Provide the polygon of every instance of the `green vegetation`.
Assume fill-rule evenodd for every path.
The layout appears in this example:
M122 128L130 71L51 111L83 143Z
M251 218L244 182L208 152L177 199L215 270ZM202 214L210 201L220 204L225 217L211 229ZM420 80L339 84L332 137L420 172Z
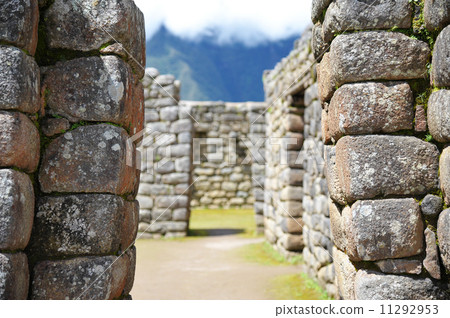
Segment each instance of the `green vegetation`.
M208 236L210 230L229 230L230 232L247 236L256 236L256 227L254 217L254 211L251 209L196 209L191 212L189 236Z
M332 299L315 281L308 277L308 275L301 273L302 274L297 274L278 276L272 282L274 288L270 291L274 298L278 300L327 300Z
M301 255L298 255L287 259L282 255L277 252L268 242L263 242L261 243L245 245L238 251L247 261L254 262L259 264L271 266L284 265L295 265L304 261Z

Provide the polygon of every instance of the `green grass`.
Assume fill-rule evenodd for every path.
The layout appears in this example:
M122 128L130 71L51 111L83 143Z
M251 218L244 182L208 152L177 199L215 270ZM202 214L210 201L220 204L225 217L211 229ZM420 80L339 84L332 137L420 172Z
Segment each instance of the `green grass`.
M250 262L254 262L259 264L271 266L284 265L295 265L304 261L301 255L295 256L287 259L276 251L268 242L259 243L246 245L239 249L240 255L246 260Z
M273 296L275 300L327 300L331 299L323 289L313 280L305 273L300 274L284 275L276 277L272 282L273 287L270 291Z
M254 211L251 209L216 209L212 210L206 209L194 209L191 213L189 231L189 236L208 236L209 232L208 230L215 230L219 229L224 230L229 230L230 234L234 233L247 236L256 236L256 226L254 216Z

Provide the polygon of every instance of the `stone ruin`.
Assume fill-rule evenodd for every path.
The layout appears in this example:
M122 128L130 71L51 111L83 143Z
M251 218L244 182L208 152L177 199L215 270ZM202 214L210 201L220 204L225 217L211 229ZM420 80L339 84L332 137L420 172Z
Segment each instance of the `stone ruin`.
M450 0L388 0L371 4L354 0L313 0L312 25L295 44L292 52L264 75L266 103L180 102L180 84L172 75L161 75L154 69L148 69L144 78L145 41L143 16L131 0L80 1L84 9L79 11L71 1L4 0L0 5L0 90L0 134L0 299L128 299L133 282L136 250L132 246L138 229L149 238L186 236L192 207L254 207L258 229L275 248L286 257L302 254L308 273L335 299L448 299L450 266L450 152L448 147L450 136ZM136 145L140 145L139 156L134 156Z

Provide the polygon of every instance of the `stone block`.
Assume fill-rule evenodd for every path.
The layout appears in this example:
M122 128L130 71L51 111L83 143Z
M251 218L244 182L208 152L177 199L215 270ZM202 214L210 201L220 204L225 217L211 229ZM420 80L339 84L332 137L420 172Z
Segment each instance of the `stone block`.
M355 0L337 0L332 2L326 12L323 24L323 32L325 41L331 41L334 34L346 31L358 30L383 29L389 29L394 27L403 28L410 28L412 19L412 12L409 0L390 0L375 2L366 2Z
M423 249L423 232L424 228L419 205L413 198L409 199L394 199L358 201L352 205L351 209L344 209L343 213L344 225L346 230L347 244L346 249L350 259L354 261L371 261L395 258L400 258L412 256L420 254Z
M426 245L425 254L426 255L423 261L423 265L433 279L441 279L441 271L440 264L438 247L436 243L436 237L435 233L428 228L426 228L424 232L425 242Z
M323 17L323 13L328 7L332 0L313 0L312 2L311 17L313 22L315 23L322 19Z
M373 80L398 80L424 78L427 73L427 65L430 55L430 49L426 43L409 37L401 33L391 32L369 31L349 34L342 34L336 37L332 43L330 51L330 59L329 64L332 68L331 72L335 83L339 86L345 83Z
M126 257L106 256L97 256L95 257L80 257L72 259L62 260L51 260L39 262L34 266L33 271L31 287L31 299L40 300L105 300L118 298L122 293L126 284L126 279L130 264Z
M97 50L104 54L112 54L120 56L128 60L141 79L145 75L145 48L145 33L144 16L132 0L104 0L98 1L82 0L75 2L70 2L63 0L55 0L47 10L44 15L46 34L46 41L50 49L63 49L86 52Z
M319 98L322 103L330 100L335 90L337 85L333 72L333 61L331 61L331 53L325 53L322 58L321 62L317 66L317 76L318 90Z
M175 221L188 221L189 219L189 212L187 208L177 208L179 209L174 209L172 215L172 219Z
M312 31L311 46L315 60L320 63L324 54L329 48L329 43L325 42L323 35L322 28L322 24L318 23L316 23L313 27ZM306 98L306 91L305 93L305 105L310 105L311 100Z
M303 236L299 235L285 234L283 236L279 238L279 241L282 247L283 246L286 250L291 251L302 251L304 247Z
M439 214L442 210L442 206L443 204L442 199L438 196L430 194L427 194L421 203L421 210L422 212L425 216L434 218L439 216Z
M180 133L187 132L192 132L193 130L193 126L192 119L188 118L190 119L181 119L176 121L172 123L170 130L170 132L178 134Z
M325 174L327 181L327 186L329 194L332 199L338 203L342 205L346 205L346 201L342 187L340 183L338 171L336 167L336 147L332 146L325 146Z
M405 195L421 195L434 190L438 185L438 171L439 151L435 145L414 137L394 136L345 136L338 141L336 148L336 166L339 182L348 203L360 199L368 199L380 196Z
M446 147L448 148L445 148L441 155L439 163L440 181L441 190L442 190L444 197L445 203L450 206L450 147Z
M303 210L302 203L297 201L286 201L284 202L280 202L279 211L278 211L280 215L287 217L295 217L293 218L301 217L303 213Z
M332 236L334 244L338 249L345 251L347 247L347 238L345 224L342 214L343 214L339 207L330 199L329 202L330 221L331 229ZM343 209L351 210L348 206ZM345 215L349 215L348 211L346 211Z
M355 282L355 298L358 300L432 300L447 299L448 295L443 288L428 278L424 278L396 275L383 274L376 272L362 269L357 272Z
M156 198L155 202L155 206L159 208L169 208L173 209L180 208L187 208L188 206L188 197L184 195L179 195L181 196L161 196Z
M422 271L422 262L418 259L388 259L386 260L382 260L375 262L378 267L383 273L400 274L414 274L419 275Z
M0 45L0 74L2 74L0 81L0 88L2 92L0 96L0 109L5 110L16 110L29 113L36 113L40 108L40 71L38 66L34 59L27 55L17 48L8 46ZM12 2L8 0L7 3Z
M3 0L0 4L0 41L8 43L27 51L31 55L35 54L38 38L39 9L37 0Z
M427 130L427 120L426 113L425 109L423 105L416 105L415 116L415 123L414 128L415 132L422 133L426 132Z
M124 129L106 124L99 124L80 127L61 136L52 141L45 151L39 174L39 180L42 191L46 193L57 192L100 193L125 194L133 191L136 173L135 146L128 141L129 138Z
M447 0L424 0L424 10L423 12L425 25L428 31L434 31L437 29L441 29L450 23L450 2Z
M0 167L16 167L24 170L27 172L34 172L38 166L39 160L40 139L38 130L31 120L21 113L0 111L0 154Z
M444 265L447 271L450 271L450 209L446 209L440 214L437 227L437 234L439 242L439 249L441 258Z
M63 118L49 118L47 117L42 120L40 124L40 128L41 128L43 134L48 137L52 137L59 134L64 133L68 130L69 130L71 126L69 121L67 119Z
M304 125L302 117L298 115L294 114L287 114L283 119L284 126L286 130L286 131L303 133Z
M30 237L33 223L35 202L33 186L29 177L25 174L17 171L6 169L0 169L0 250L16 251L24 249L28 244Z
M354 285L357 272L355 267L346 254L335 247L333 247L333 257L337 283L339 295L345 300L355 300L355 289Z
M131 67L116 56L93 57L81 58L59 63L46 69L43 75L43 86L46 90L46 101L51 114L63 116L73 122L83 121L106 122L112 122L134 130L139 124L135 122L136 118L135 113L139 111L135 106L133 96L138 88L134 82Z
M430 133L435 140L442 143L446 143L450 142L450 90L443 89L438 91L433 92L429 98L427 111L428 125ZM450 51L450 45L449 48Z
M176 172L174 173L166 174L162 176L162 183L165 184L182 184L189 183L190 177L189 173L182 173Z
M28 261L25 253L6 254L0 253L0 300L26 300L28 295L29 279Z
M288 186L281 190L280 195L280 199L283 201L301 201L303 198L303 189L302 187L298 187Z
M384 133L390 133L413 128L414 113L413 100L413 94L408 84L404 82L392 82L376 83L370 82L366 83L345 84L338 89L333 96L329 105L328 112L329 130L332 138L337 141L342 135L354 135Z
M136 248L134 245L128 249L123 257L124 257L127 262L129 263L128 268L127 274L125 280L125 286L122 293L124 295L129 295L133 287L134 283L136 267Z
M47 257L63 257L81 255L91 255L112 254L129 247L135 237L137 231L139 207L137 203L126 201L118 196L103 194L81 194L77 195L68 195L53 197L42 197L38 199L37 209L30 246L32 252L41 259Z

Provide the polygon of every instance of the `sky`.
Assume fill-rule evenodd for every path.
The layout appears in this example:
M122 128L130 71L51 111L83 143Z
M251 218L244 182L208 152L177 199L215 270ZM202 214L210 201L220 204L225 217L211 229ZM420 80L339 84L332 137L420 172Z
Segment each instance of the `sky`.
M172 33L185 39L194 40L199 40L206 36L213 36L219 44L227 44L237 42L252 46L265 42L283 39L300 34L310 22L311 0L134 0L146 17L146 25L147 39L151 37L163 25Z

